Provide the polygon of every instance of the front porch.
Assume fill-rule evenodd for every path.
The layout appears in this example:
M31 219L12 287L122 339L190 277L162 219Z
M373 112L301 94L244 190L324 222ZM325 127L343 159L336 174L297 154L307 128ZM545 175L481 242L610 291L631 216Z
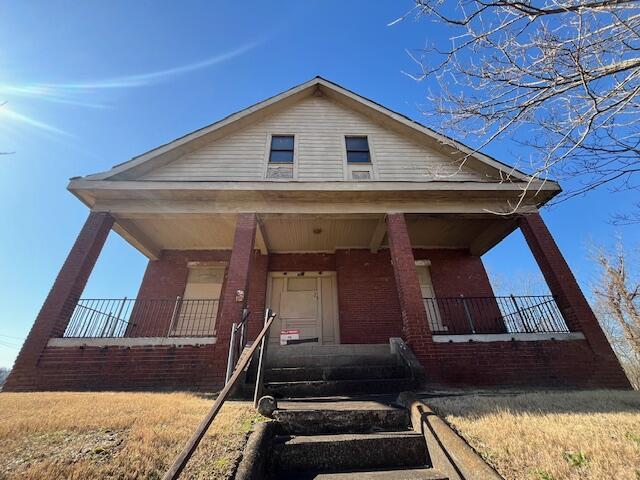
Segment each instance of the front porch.
M340 345L389 345L390 338L403 338L421 363L429 384L469 385L626 386L626 382L601 329L538 214L507 217L480 215L369 214L281 215L274 214L200 215L169 219L160 214L122 220L105 213L92 213L39 316L47 319L50 331L44 336L37 331L45 324L37 322L25 346L25 355L34 352L36 340L43 343L28 369L17 362L14 389L107 388L180 388L211 389L224 381L233 325L240 322L244 311L250 311L243 337L250 342L261 328L263 311L269 307L279 314L269 336L270 352L297 347L290 344L325 346ZM137 232L131 243L144 252L158 252L151 259L136 298L108 299L77 299L113 221L115 231ZM495 296L480 256L520 226L553 295L531 296L521 295ZM59 294L61 276L79 281L64 297ZM294 337L281 338L281 331L296 332ZM78 258L77 249L95 256ZM58 317L47 310L59 304Z

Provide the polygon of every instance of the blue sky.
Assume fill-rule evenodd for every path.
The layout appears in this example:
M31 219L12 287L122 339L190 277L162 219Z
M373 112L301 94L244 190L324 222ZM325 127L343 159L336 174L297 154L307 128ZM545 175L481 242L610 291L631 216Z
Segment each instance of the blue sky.
M138 2L59 1L4 1L0 24L0 101L7 101L0 113L0 151L15 152L0 158L0 366L10 366L87 214L87 209L65 189L69 177L98 172L318 75L325 77L419 121L420 110L428 85L413 81L401 72L416 70L404 49L421 48L429 36L444 34L432 23L410 19L390 27L386 26L409 9L413 2L393 0L363 3L354 1L203 2ZM582 285L587 287L595 273L586 253L589 243L610 244L619 233L628 245L637 244L640 234L634 227L613 228L608 222L610 215L631 203L631 194L604 190L545 211L544 217ZM84 296L108 297L135 296L146 264L144 257L112 233L92 275ZM483 258L489 271L500 278L519 278L537 270L520 235L515 233ZM502 144L486 151L508 163L514 147Z

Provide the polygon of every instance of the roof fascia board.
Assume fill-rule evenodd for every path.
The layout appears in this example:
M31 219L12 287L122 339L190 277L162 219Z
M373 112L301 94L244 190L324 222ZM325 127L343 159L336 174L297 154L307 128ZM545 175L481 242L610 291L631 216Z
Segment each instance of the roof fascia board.
M208 182L160 181L104 180L91 180L84 178L70 180L68 189L75 194L80 191L102 191L106 190L121 191L125 190L134 191L215 191L220 190L243 191L358 191L362 192L373 191L430 191L457 191L461 190L484 191L523 191L523 183L508 182L438 181L426 182L422 181L362 182L335 181L321 182L276 182L232 181ZM561 192L561 188L554 182L534 182L527 189L533 191Z

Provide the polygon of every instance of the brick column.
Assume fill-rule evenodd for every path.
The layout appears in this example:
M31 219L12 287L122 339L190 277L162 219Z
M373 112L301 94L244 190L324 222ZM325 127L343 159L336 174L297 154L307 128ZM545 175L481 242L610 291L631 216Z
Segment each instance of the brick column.
M18 356L11 374L5 385L5 390L11 390L14 384L24 383L20 380L29 375L36 368L39 358L50 338L60 336L64 333L76 304L81 295L104 244L114 222L110 214L102 212L91 212L76 240L53 285Z
M265 308L267 285L269 255L263 255L254 250L249 281L249 286L248 307L250 311L248 337L251 340L255 339L263 327Z
M432 342L432 338L423 302L412 249L404 214L400 213L391 213L386 215L387 233L401 311L403 330L405 339L423 365L426 363L428 350Z
M252 262L257 222L255 213L241 213L237 215L233 247L227 270L227 276L221 298L220 310L218 316L217 335L214 363L214 370L217 381L224 382L231 332L231 325L240 321L243 308L248 304L249 294L248 290L251 266ZM244 301L236 301L237 290L244 290Z
M576 280L547 227L538 213L519 216L519 226L531 250L551 292L555 297L569 330L583 333L595 353L607 356L614 355L613 351L595 316L581 290Z

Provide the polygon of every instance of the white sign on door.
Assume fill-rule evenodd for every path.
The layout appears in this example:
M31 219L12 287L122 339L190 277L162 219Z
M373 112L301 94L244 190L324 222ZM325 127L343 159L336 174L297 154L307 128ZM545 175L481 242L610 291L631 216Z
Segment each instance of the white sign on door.
M280 345L283 346L287 345L289 340L299 340L300 338L300 330L281 330L280 339Z

